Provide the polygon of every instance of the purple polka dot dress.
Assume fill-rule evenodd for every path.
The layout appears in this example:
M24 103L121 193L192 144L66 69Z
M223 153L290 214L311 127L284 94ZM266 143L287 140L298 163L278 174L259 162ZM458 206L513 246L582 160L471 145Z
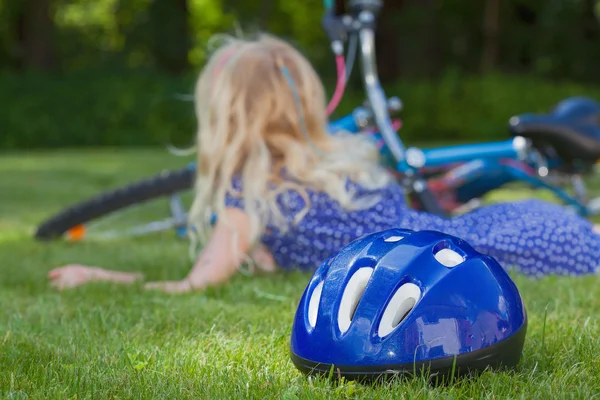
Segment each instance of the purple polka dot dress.
M347 211L337 202L324 193L308 190L310 207L305 217L295 225L291 224L295 216L305 208L304 199L293 190L279 196L279 207L290 223L290 227L285 233L269 224L261 242L270 250L279 266L286 269L297 268L311 271L352 241L366 234L397 227L419 230L436 230L465 239L480 252L494 257L508 270L513 269L532 277L539 277L550 274L563 275L580 275L600 272L600 236L594 232L592 223L558 205L538 200L530 200L489 205L460 216L448 219L408 208L401 185L393 183L374 191L364 189L353 183L349 183L357 192L358 196L378 194L381 200L371 207L355 211ZM229 194L226 199L226 207L243 208L243 199ZM233 185L237 192L241 189L240 181L235 178Z

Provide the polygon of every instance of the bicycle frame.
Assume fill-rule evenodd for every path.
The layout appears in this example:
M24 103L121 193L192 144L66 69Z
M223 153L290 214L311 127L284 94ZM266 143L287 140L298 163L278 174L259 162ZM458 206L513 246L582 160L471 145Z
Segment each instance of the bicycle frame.
M437 182L436 192L455 191L458 203L465 203L473 199L478 198L490 191L512 182L522 182L534 187L548 190L570 207L580 214L586 216L599 214L595 206L585 206L582 192L579 198L570 195L566 191L547 182L543 169L548 167L536 165L534 151L527 140L521 137L515 137L504 141L458 145L426 149L411 147L405 150L406 157L412 168L417 168L422 171L429 169L435 169L446 173ZM331 123L329 128L332 133L342 130L359 135L362 131L356 117L358 112L363 112L363 108L357 108L354 113L343 117ZM407 163L397 163L395 170L400 173L407 173ZM389 157L388 148L382 147L382 155ZM560 165L558 160L551 160L553 167ZM376 132L373 136L374 140L382 140Z

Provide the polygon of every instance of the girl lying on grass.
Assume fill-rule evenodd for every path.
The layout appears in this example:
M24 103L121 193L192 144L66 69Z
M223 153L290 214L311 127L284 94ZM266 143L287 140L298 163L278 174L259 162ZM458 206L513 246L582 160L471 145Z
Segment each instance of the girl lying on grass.
M197 117L199 125L197 137L198 167L196 196L190 214L190 223L200 235L212 231L207 243L187 277L179 281L148 283L145 287L170 292L198 290L227 281L247 258L246 253L263 271L274 271L276 265L284 269L298 268L310 271L351 241L368 233L395 227L436 230L467 239L477 250L495 257L507 268L514 268L530 276L541 276L546 274L579 275L598 272L600 239L592 223L557 205L535 200L490 205L451 219L413 210L407 206L402 188L379 164L377 148L365 137L347 134L328 135L324 87L312 66L296 49L274 37L263 35L254 40L231 39L216 51L200 75L195 92ZM50 271L49 277L57 288L73 287L93 281L131 282L142 279L142 275L77 265L69 265ZM214 212L219 218L212 230L209 217Z

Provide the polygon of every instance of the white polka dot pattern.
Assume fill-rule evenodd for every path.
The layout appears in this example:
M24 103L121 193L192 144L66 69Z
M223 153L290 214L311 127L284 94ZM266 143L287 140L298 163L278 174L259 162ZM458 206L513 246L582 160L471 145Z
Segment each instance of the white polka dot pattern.
M350 242L366 234L396 227L418 230L435 230L463 238L479 251L494 257L507 269L514 269L533 277L539 277L550 274L565 275L579 275L599 272L600 261L600 235L593 232L593 226L591 222L568 211L560 206L538 200L530 200L489 205L452 219L444 219L431 214L411 209L407 206L402 188L396 184L391 184L374 192L365 190L352 183L348 184L357 191L358 196L378 194L381 198L373 207L356 211L347 211L325 193L308 191L311 208L303 219L283 234L276 227L269 225L269 232L263 236L262 241L270 250L279 266L286 268L315 269L326 259L339 251ZM290 222L303 208L305 203L301 196L294 192L287 192L285 205L280 197L280 207ZM243 208L243 199L227 195L225 206ZM241 190L240 180L235 178L233 185L236 190Z

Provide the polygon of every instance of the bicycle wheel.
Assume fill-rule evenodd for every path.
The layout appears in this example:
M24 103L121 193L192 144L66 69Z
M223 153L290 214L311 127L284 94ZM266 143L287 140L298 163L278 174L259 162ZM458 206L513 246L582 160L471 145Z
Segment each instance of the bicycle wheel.
M67 208L40 224L35 233L35 239L40 240L51 240L63 237L69 240L81 240L90 236L108 238L140 235L184 226L186 221L185 207L179 195L193 187L195 172L193 168L187 167L179 170L167 171L157 175L102 194ZM108 216L133 208L139 209L145 203L157 203L156 199L168 203L171 210L171 217L166 219L145 222L165 212L164 208L155 208L150 212L140 212L136 221L127 220L119 226L111 221L112 230L101 232L96 235L89 235L89 226L101 220L106 220ZM143 220L145 223L135 226Z

